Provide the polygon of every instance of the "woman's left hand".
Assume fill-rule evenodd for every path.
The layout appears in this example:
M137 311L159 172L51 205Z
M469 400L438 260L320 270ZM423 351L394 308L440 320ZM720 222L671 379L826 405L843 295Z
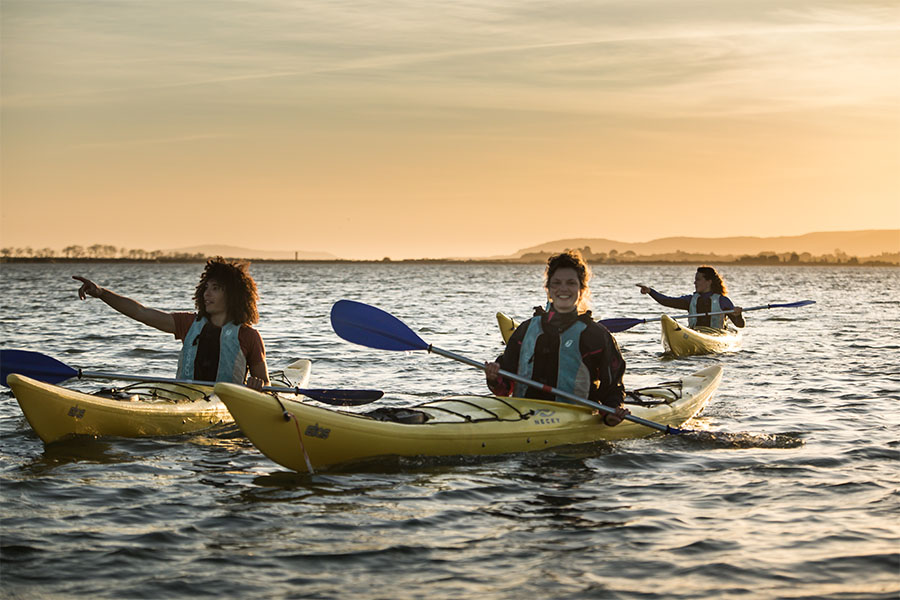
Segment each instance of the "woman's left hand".
M265 381L262 379L251 375L247 378L246 382L246 386L257 391L262 391L262 387L265 385Z
M623 421L625 416L631 414L627 408L619 406L616 410L615 414L609 413L604 413L604 423L608 426L613 427L617 425Z
M486 377L488 384L496 383L499 379L500 366L498 362L484 362L484 369Z

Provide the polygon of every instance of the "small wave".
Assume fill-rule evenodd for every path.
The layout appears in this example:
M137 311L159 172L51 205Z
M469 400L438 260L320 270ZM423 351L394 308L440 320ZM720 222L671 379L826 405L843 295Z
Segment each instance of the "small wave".
M15 544L2 544L0 547L0 555L4 562L13 561L19 557L24 557L29 558L33 556L39 555L45 552L45 550L39 547L29 545Z
M796 448L804 445L801 433L761 434L757 434L746 432L717 432L692 430L678 436L682 439L689 440L693 443L701 444L706 447L737 449L759 448L768 449L783 449Z
M846 452L846 456L856 459L863 459L877 461L885 461L889 464L892 463L896 464L900 457L900 451L892 448L887 448L876 446L867 446L856 448ZM898 445L896 441L893 445Z

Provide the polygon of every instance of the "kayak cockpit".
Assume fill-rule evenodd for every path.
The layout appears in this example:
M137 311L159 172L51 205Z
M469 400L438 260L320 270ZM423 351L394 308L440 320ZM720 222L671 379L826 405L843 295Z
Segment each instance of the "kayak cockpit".
M382 408L366 413L365 416L381 421L415 424L436 423L468 423L514 421L521 421L530 418L535 412L530 406L524 409L516 406L517 401L494 396L468 396L446 398L432 401L409 408Z

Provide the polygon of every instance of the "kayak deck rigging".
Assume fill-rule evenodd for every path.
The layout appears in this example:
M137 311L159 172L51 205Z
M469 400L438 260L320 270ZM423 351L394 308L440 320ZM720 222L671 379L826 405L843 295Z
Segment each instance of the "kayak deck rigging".
M442 423L455 422L464 423L509 422L525 421L536 415L535 409L522 410L504 397L481 395L464 398L438 399L411 407L383 407L364 413L353 413L354 415L370 418L378 421L411 424L425 424L430 421ZM670 405L683 397L681 381L674 381L626 392L626 398L624 402L626 406L653 407L665 404ZM502 408L503 415L496 409L488 408L492 404Z
M523 412L503 398L485 395L481 396L474 396L482 401L486 400L501 404L517 417L506 418L484 405L466 399L460 398L437 400L423 404L417 407L442 412L459 418L465 422L475 423L487 421L518 421L527 419L534 414L533 409ZM487 413L489 416L481 418L476 418L471 415L456 411L445 406L452 403L461 405L479 412Z
M625 405L635 405L645 407L663 404L670 404L681 399L683 395L682 381L673 381L671 382L665 382L655 386L637 389L626 392L626 396Z
M135 402L142 401L170 403L193 402L200 400L211 401L213 393L211 387L180 383L158 383L136 382L127 385L102 388L90 393L94 396L128 402ZM283 369L270 373L271 385L281 385L292 388L294 384Z
M176 383L170 384L158 384L137 382L125 386L102 388L90 394L93 396L126 402L156 402L177 404L187 402L195 402L199 400L211 401L212 389L207 387Z
M425 424L429 422L450 423L519 422L531 418L534 414L533 410L521 410L512 403L501 397L482 395L484 396L468 396L476 401L463 398L440 399L407 408L399 407L382 407L366 413L356 415L380 421L410 424ZM493 410L484 404L495 404L499 406Z
M276 386L291 387L300 386L301 384L291 379L284 369L268 372L271 387L272 386ZM304 361L302 359L295 362L292 366L296 365L300 368L300 363ZM308 373L303 380L304 382L308 380ZM308 372L308 365L306 368Z

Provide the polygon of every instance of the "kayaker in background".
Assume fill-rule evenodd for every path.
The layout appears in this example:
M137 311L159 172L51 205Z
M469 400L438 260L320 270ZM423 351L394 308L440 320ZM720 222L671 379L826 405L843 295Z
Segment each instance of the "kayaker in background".
M550 304L547 310L536 306L534 317L521 324L510 337L504 352L495 362L484 363L488 386L495 395L557 400L553 395L536 388L504 379L498 372L502 369L616 409L616 414L604 414L605 425L612 426L618 425L629 412L624 406L625 392L622 380L626 366L615 340L606 328L593 320L587 306L590 296L589 282L591 271L579 251L568 251L549 258L545 273L545 288Z
M698 268L694 278L695 290L694 294L677 297L668 297L643 284L637 284L642 294L648 294L659 303L665 306L678 309L688 310L690 314L695 314L726 311L734 311L728 314L702 316L689 319L689 327L693 329L700 327L710 327L716 329L725 329L726 315L736 327L743 328L745 324L741 307L736 307L727 295L727 287L721 276L713 267L704 265Z
M77 295L83 300L88 296L99 298L119 312L140 322L175 336L183 344L178 363L177 378L204 381L225 381L245 384L256 389L269 384L264 343L258 331L251 326L258 321L257 301L258 293L255 282L248 272L249 263L242 261L230 261L218 257L208 260L194 294L197 313L181 312L169 313L144 306L138 302L98 286L89 279L78 276L72 277L82 283Z

